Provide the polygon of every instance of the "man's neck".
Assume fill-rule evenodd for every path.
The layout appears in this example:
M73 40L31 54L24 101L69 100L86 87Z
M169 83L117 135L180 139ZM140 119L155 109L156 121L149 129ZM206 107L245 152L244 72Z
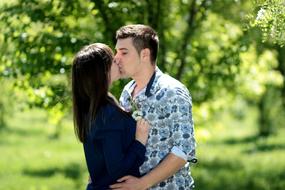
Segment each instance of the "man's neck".
M133 79L135 80L136 84L136 85L133 91L132 96L135 97L142 89L146 87L153 74L155 71L155 66L143 72L140 72L140 75L134 77Z

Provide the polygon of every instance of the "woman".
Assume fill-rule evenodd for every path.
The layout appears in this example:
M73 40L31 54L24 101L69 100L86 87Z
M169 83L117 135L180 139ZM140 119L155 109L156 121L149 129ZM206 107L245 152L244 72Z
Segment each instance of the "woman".
M109 87L111 83L119 78L119 73L118 66L113 61L113 52L106 44L96 43L84 47L75 56L72 67L72 84L73 104L75 132L80 141L83 143L85 156L90 177L90 181L86 188L89 190L95 190L108 189L108 186L116 182L117 179L126 175L140 176L139 171L139 166L144 162L145 146L148 135L149 126L145 120L139 120L136 125L135 120L121 109L116 102L108 92Z

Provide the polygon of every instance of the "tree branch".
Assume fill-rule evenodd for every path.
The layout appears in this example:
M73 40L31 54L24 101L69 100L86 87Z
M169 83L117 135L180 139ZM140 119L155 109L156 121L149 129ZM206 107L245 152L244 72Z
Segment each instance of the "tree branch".
M195 32L195 29L199 28L198 27L198 26L205 17L206 15L206 11L202 11L201 16L200 18L196 19L198 10L202 10L203 8L206 9L207 3L208 0L204 0L198 8L196 6L196 0L193 0L189 7L189 16L187 22L187 26L186 31L182 39L182 43L181 48L178 55L178 59L182 60L181 61L181 63L178 69L178 71L176 75L176 79L180 80L182 76L184 68L186 64L187 46L190 40L193 36Z
M96 8L98 9L100 13L104 23L104 28L105 26L103 33L104 34L106 35L105 39L112 41L114 44L115 42L115 31L113 26L114 24L110 22L115 19L113 18L115 17L110 18L109 15L114 15L108 13L108 10L110 10L105 4L103 0L89 0L94 3Z

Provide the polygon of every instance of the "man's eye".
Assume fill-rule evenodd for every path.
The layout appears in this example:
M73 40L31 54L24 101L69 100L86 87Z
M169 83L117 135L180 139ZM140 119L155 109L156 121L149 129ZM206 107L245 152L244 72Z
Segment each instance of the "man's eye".
M126 55L128 53L126 52L122 52L122 55Z

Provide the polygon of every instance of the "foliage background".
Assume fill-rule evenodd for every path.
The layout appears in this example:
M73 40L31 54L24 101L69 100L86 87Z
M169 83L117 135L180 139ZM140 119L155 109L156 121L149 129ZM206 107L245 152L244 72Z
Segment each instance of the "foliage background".
M72 132L70 85L70 68L74 54L83 46L95 42L102 42L114 47L115 41L115 31L124 24L141 23L150 25L157 31L160 38L160 50L157 64L165 72L182 81L191 92L194 106L193 111L198 147L197 151L199 162L191 171L196 178L197 189L284 189L284 164L275 159L284 157L284 137L285 112L285 50L284 46L285 12L285 0L257 0L253 1L239 0L157 0L153 1L145 0L136 1L86 0L63 1L57 0L2 0L0 4L0 80L1 84L0 103L0 133L3 138L0 144L4 157L0 162L1 174L1 184L5 184L3 189L17 189L11 177L4 174L10 171L22 179L23 184L29 189L58 189L65 186L70 188L84 188L86 174L82 150ZM14 170L6 165L14 153L30 147L29 151L37 161L32 162L27 158L28 166L24 167L20 160L25 157L25 153L19 154L18 167ZM123 85L128 81L119 81L114 84L111 90L118 98ZM39 157L41 151L51 162L45 168L40 164L46 160ZM47 145L39 146L38 152L31 146L40 142ZM32 139L29 143L22 143L26 136ZM52 152L61 152L56 156L51 156ZM62 160L70 155L71 159L67 161ZM55 184L67 184L59 187ZM243 182L236 183L237 179Z

